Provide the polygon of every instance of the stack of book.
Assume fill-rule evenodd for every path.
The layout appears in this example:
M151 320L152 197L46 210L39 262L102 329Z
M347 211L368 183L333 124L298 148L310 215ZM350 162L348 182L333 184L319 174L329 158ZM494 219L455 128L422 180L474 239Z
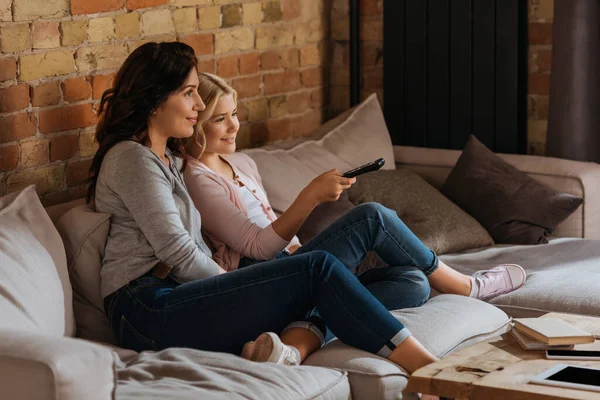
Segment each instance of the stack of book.
M514 325L511 334L522 347L527 350L569 349L571 349L578 344L593 343L595 340L595 336L580 329L560 319L554 318L519 318L513 320Z

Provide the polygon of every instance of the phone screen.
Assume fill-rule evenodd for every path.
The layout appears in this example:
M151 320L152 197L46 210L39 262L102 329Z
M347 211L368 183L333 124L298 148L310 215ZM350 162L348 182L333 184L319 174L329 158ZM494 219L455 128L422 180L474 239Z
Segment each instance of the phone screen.
M600 351L584 350L547 350L547 354L550 356L567 356L588 357L595 357L600 358Z
M546 378L546 380L565 382L572 383L581 384L600 387L600 370L594 370L583 368L568 366L560 371Z

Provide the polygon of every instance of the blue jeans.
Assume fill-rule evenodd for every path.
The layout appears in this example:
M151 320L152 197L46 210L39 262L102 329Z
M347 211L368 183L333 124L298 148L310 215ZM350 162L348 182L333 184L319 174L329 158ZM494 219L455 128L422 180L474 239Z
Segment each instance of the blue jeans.
M184 347L239 354L245 342L253 340L261 333L267 331L280 332L291 322L305 319L315 307L324 321L338 338L349 345L386 357L410 334L338 259L325 251L314 251L304 254L294 255L281 259L263 262L217 276L180 284L168 278L163 280L147 274L131 282L105 298L104 306L120 346L138 351L163 349L170 347Z
M180 285L174 281L145 276L133 281L105 299L105 308L121 346L139 350L180 346L239 354L244 343L267 331L280 332L291 322L307 319L319 323L315 313L322 318L321 332L326 332L325 324L342 342L385 357L411 333L385 309L415 307L425 302L430 293L426 277L438 267L438 257L419 241L394 212L376 203L367 203L352 210L292 255L254 264L222 275ZM367 271L358 278L352 273L368 251L375 251L390 267Z

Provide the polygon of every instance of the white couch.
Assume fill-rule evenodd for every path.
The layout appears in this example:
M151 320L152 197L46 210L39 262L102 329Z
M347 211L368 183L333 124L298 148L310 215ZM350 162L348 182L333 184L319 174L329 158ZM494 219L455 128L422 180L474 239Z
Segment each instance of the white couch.
M99 292L99 267L109 226L109 216L93 212L79 200L44 210L31 187L18 195L10 195L0 199L0 320L0 398L15 399L189 399L416 399L415 393L403 393L407 383L407 372L384 359L333 341L307 359L305 366L293 367L252 363L233 355L181 349L137 353L116 347L102 308ZM438 295L419 308L393 312L427 348L441 357L455 350L507 331L509 319L502 309L512 313L537 314L549 311L577 312L598 316L599 294L595 288L600 277L599 237L600 197L594 183L600 178L600 165L528 156L505 156L506 160L557 190L579 195L584 198L584 206L558 227L556 235L576 238L556 239L544 246L496 246L441 257L458 270L468 272L505 261L519 262L529 271L529 278L523 289L492 301L501 308L476 300L452 295ZM413 169L435 185L442 183L460 153L442 150L392 147L379 110L372 99L326 125L308 141L284 143L248 152L257 162L274 208L284 208L286 199L317 174L332 167L347 169L383 155L388 161L387 168L399 166ZM288 186L280 184L282 172L287 178Z

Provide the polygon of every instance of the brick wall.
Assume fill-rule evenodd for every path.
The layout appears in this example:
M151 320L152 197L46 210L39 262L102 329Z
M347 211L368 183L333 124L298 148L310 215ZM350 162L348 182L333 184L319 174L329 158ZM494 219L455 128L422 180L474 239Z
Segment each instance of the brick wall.
M45 204L52 204L83 196L90 163L96 148L93 137L97 116L95 111L102 93L109 85L116 69L136 47L148 41L180 40L191 45L198 55L201 70L225 76L239 92L241 128L239 138L240 147L255 146L271 140L303 135L322 124L328 84L330 4L327 0L53 0L0 0L0 196L34 183Z
M528 153L544 156L546 139L550 77L552 38L552 28L554 0L528 0L529 12L529 54L528 109ZM378 95L382 102L383 82L383 32L382 28L383 12L383 0L360 0L361 24L361 66L362 70L361 89L361 97L364 98L375 91ZM332 19L332 44L334 52L331 69L329 115L335 115L349 107L349 33L348 0L334 0Z

